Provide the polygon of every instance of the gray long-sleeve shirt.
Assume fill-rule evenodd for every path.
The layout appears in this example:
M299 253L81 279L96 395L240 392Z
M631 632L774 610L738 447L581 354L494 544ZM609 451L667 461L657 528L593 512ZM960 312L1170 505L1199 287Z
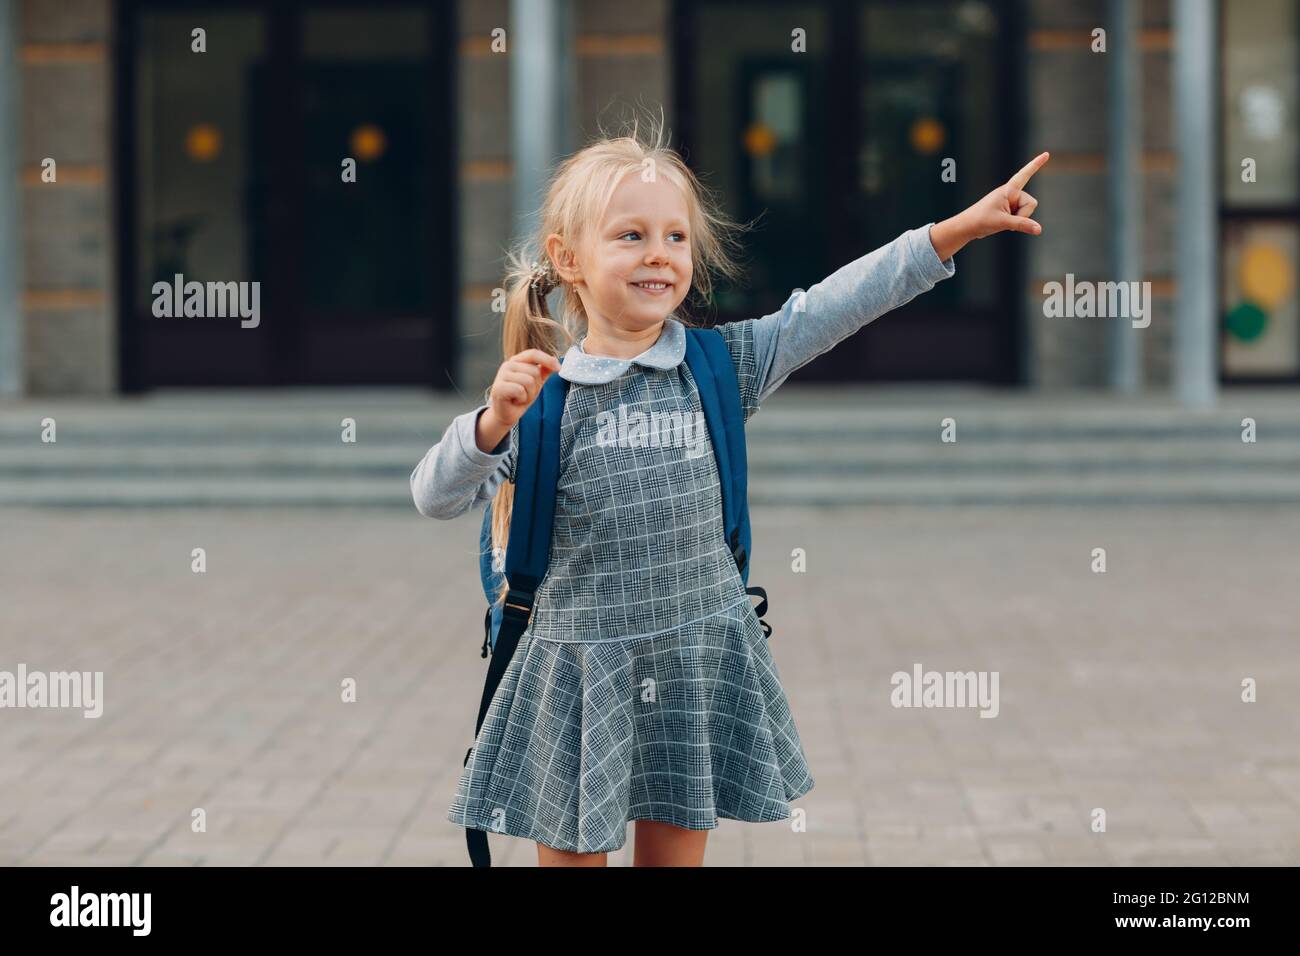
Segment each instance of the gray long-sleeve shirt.
M805 291L795 290L778 310L763 317L719 325L737 359L738 373L742 363L738 349L752 349L752 356L745 356L744 366L757 374L742 377L742 397L746 418L794 372L876 318L904 304L955 273L953 258L941 262L929 238L930 223L905 232L893 241L846 264ZM478 417L488 406L484 404L453 419L442 436L410 473L410 486L416 509L427 517L451 518L491 499L502 481L512 479L518 432L517 425L490 454L478 448L475 435ZM682 361L685 342L671 317L655 346L635 358L622 361L586 354L578 344L570 348L558 373L576 384L599 384L621 375L633 364L665 369Z

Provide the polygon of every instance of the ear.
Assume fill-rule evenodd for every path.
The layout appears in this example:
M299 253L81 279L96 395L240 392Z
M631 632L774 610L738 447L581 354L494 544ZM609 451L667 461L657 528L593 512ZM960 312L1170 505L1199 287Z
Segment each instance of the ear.
M574 249L558 233L552 233L546 238L544 246L547 254L554 265L557 274L566 282L571 283L582 278Z

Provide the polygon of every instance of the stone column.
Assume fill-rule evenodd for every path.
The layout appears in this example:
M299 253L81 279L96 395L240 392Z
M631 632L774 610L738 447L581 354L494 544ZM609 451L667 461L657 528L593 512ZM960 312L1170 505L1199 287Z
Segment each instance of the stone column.
M1175 393L1180 402L1189 407L1213 407L1218 395L1217 318L1219 314L1218 249L1218 185L1215 178L1217 147L1216 113L1218 70L1215 0L1175 0L1172 12L1173 34L1173 88L1177 175L1176 228L1175 232L1177 299L1175 314L1173 370Z
M18 4L12 0L0 0L0 398L21 396L25 391L25 338L24 331L20 171L19 120L20 101L19 80Z
M1140 33L1141 27L1141 4L1128 0L1109 0L1107 24L1109 37L1108 66L1108 141L1107 160L1112 280L1125 283L1143 281L1142 230L1144 204L1142 102ZM1111 319L1108 355L1108 377L1111 390L1129 395L1139 392L1142 386L1142 339L1147 330L1134 328L1128 316Z
M511 0L510 45L511 144L514 185L514 228L527 231L534 225L531 216L541 202L545 185L555 163L570 148L573 123L574 84L572 0Z

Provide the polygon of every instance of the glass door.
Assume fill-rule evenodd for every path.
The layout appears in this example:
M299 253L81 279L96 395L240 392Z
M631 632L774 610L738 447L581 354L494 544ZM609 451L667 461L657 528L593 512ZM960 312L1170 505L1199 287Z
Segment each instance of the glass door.
M1016 48L1011 35L1014 7L975 0L832 0L798 3L704 0L677 5L678 116L688 160L718 192L731 215L758 227L744 236L750 272L742 283L718 290L709 310L719 322L757 316L773 311L796 288L804 288L907 230L958 212L1018 169L1015 60L999 51ZM1011 382L1019 375L1018 264L1014 239L997 237L964 250L957 274L888 319L876 322L796 373L800 380L868 381L923 379ZM955 176L943 175L948 158Z
M1006 146L1017 138L1008 125L1019 92L1008 96L1005 85L1009 44L994 4L975 0L920 0L914 3L869 2L859 5L858 27L861 44L857 106L862 132L852 196L857 220L868 249L882 245L906 230L948 217L975 202L1024 163ZM837 356L839 376L860 365L870 379L938 379L1010 382L1015 378L1017 343L1014 265L1017 237L999 236L965 247L955 275L905 307L906 317L872 323Z
M438 4L244 3L202 6L143 1L123 6L123 229L124 380L128 389L160 385L437 384L443 368L454 368L457 268L453 253L453 177L450 97L455 34ZM220 311L227 296L244 307L238 316Z

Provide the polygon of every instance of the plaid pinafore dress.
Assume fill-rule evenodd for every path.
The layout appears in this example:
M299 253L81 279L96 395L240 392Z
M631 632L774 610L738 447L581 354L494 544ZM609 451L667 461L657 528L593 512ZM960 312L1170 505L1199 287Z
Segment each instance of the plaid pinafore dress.
M558 849L583 853L621 849L629 820L655 820L690 829L713 829L721 818L758 822L786 819L792 800L810 791L814 783L763 631L725 540L718 474L698 392L685 360L685 329L670 317L654 347L632 360L587 355L578 344L570 349L558 373L570 380L561 428L560 468L548 571L536 593L533 615L501 680L458 785L447 819L462 826L524 837ZM735 361L746 418L753 413L758 386L751 319L719 326ZM675 412L681 428L663 427ZM659 431L636 426L659 421Z

